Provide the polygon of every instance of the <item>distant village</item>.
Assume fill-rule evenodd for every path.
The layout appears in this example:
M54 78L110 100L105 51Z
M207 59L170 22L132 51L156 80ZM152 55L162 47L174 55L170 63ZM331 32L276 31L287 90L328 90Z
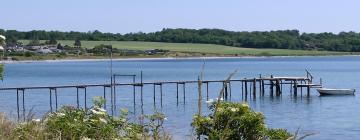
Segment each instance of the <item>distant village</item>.
M64 45L60 43L56 44L45 44L47 43L33 45L31 44L23 45L20 43L16 43L18 44L8 44L5 46L7 59L12 59L11 56L19 56L19 55L28 57L33 55L42 54L50 54L65 55L63 56L70 55L84 55L82 54L92 55L96 56L107 55L111 52L115 54L119 54L121 56L142 55L151 55L164 54L170 51L166 50L158 49L140 50L120 49L116 48L112 48L111 46L102 44L94 47L95 48L89 48L81 47L80 43L77 45L74 44L74 46Z

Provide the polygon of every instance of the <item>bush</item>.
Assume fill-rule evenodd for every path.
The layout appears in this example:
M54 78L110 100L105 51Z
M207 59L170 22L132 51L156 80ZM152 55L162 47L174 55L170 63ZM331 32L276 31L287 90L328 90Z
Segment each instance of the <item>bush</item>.
M26 53L25 51L25 57L30 57L34 55L32 52L27 51Z
M194 128L196 134L199 138L203 136L209 139L244 139L248 140L263 139L286 139L291 137L292 135L284 130L274 129L269 129L265 126L264 119L264 114L251 110L247 104L235 103L226 102L222 102L218 104L217 108L216 104L212 104L209 108L213 112L207 116L200 116L196 115L193 120L192 125Z
M7 123L0 126L0 139L140 139L170 139L162 129L162 124L165 119L164 115L160 113L156 113L153 115L147 115L142 119L149 119L147 123L139 124L131 122L127 119L128 111L124 109L121 110L121 115L118 117L113 117L108 115L107 111L102 108L102 106L106 101L102 98L93 98L94 106L87 110L70 106L64 106L56 112L50 113L41 120L40 119L30 120L29 121L14 125L7 121L1 121Z

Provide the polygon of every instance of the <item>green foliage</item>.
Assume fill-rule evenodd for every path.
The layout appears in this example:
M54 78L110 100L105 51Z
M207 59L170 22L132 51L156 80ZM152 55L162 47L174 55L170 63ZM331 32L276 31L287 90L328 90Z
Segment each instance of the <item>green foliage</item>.
M81 47L81 43L80 38L76 38L75 41L74 46L79 47Z
M108 54L112 51L118 51L114 49L115 50L112 50L112 46L111 45L107 45L102 44L98 45L88 51L91 53L98 54L104 54L102 55Z
M360 33L350 32L341 32L337 34L329 33L304 33L300 34L298 30L289 30L267 31L261 32L257 31L251 32L236 32L217 29L163 29L162 31L147 33L137 32L139 33L130 33L122 35L121 34L103 33L97 30L90 32L72 32L46 31L36 30L27 32L23 32L14 30L8 30L4 31L4 34L9 37L9 42L16 42L16 40L31 40L35 39L44 40L51 40L51 38L61 40L75 40L75 42L70 44L79 47L82 45L80 40L89 41L139 41L158 42L181 43L190 43L213 44L239 47L256 48L296 49L307 50L347 51L358 52L360 51ZM36 45L38 42L34 42L28 45Z
M268 129L267 134L268 138L272 140L283 140L291 138L293 136L285 129Z
M46 44L51 45L56 45L57 44L57 40L53 37L50 37L50 40L48 40L44 43Z
M5 68L4 64L0 64L0 79L3 80L4 76L4 66Z
M193 120L192 125L194 127L196 135L199 137L204 136L208 139L244 139L249 140L264 139L268 138L271 139L282 138L286 139L293 135L291 135L285 131L269 129L265 126L263 114L251 110L247 104L235 103L226 102L222 102L218 104L217 111L215 111L216 107L215 108L216 104L211 105L210 109L213 113L206 116L195 116Z
M32 52L26 51L24 55L26 56L24 57L30 57L34 55L34 53Z
M36 46L40 45L40 40L37 38L35 38L31 40L27 45L28 46Z
M162 124L165 119L164 115L160 113L156 113L152 115L145 115L146 123L140 124L131 122L127 119L128 113L127 109L122 109L119 117L113 117L109 115L106 110L102 108L105 101L102 97L95 97L93 101L94 106L87 110L70 106L64 106L56 112L47 114L43 119L35 119L17 124L11 122L4 118L4 115L0 114L0 138L3 139L78 139L133 139L137 140L144 139L152 139L156 140L161 139L169 139L170 137L164 132Z

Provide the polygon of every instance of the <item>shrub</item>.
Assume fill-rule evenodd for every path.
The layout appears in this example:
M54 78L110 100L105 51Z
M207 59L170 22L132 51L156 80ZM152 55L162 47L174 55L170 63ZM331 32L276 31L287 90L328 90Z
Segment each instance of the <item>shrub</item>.
M202 136L208 139L244 139L248 140L263 139L278 139L276 138L285 139L290 138L292 135L284 130L273 129L269 129L265 126L264 119L264 114L251 110L247 104L235 103L226 102L222 102L218 104L213 104L209 107L212 113L207 116L200 116L196 115L193 120L192 125L194 127L196 135L200 138Z
M131 122L127 119L128 113L127 109L122 109L120 117L111 117L102 107L105 102L104 98L94 98L93 102L94 106L87 110L70 106L63 106L59 111L47 114L42 120L38 119L32 120L14 125L8 121L1 121L4 123L0 123L0 139L140 139L170 139L168 137L162 128L163 121L166 119L164 115L160 113L156 113L152 115L145 115L144 119L149 119L147 123L139 124Z

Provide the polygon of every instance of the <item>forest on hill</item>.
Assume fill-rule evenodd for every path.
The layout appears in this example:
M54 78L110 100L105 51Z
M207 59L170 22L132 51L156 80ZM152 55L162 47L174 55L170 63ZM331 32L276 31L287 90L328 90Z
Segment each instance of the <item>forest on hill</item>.
M104 33L97 30L86 32L80 32L72 31L68 32L56 31L50 31L38 30L28 31L6 30L0 29L0 34L7 36L6 44L14 44L18 43L18 40L73 40L96 41L136 41L157 42L180 43L191 43L214 44L238 47L257 48L295 49L302 50L320 50L335 51L356 52L360 52L360 33L354 32L341 32L336 34L331 32L317 33L301 33L297 30L260 31L246 32L247 31L238 32L219 29L169 29L167 28L160 31L147 33L140 32L123 34L117 33Z

